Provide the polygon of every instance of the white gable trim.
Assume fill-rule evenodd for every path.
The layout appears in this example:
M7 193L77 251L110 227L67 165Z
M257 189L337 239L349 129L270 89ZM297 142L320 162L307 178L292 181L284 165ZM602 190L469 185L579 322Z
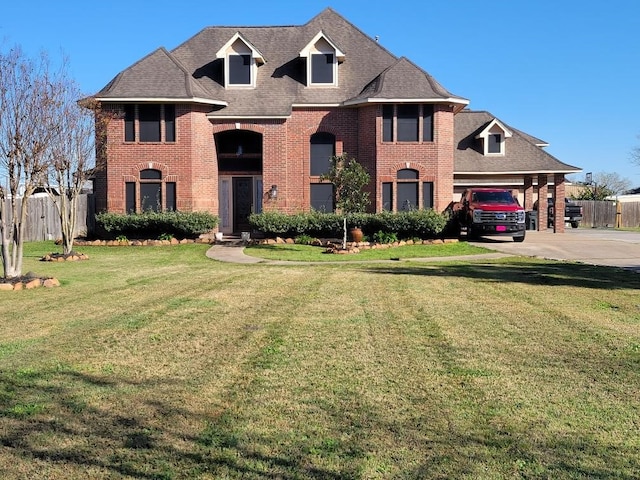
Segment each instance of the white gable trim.
M495 126L499 127L502 131L506 139L507 138L512 137L512 132L508 129L507 129L505 125L496 118L495 118L474 138L478 139L485 138L491 133Z
M263 64L267 62L264 57L260 51L250 42L243 37L239 32L236 32L226 44L216 52L216 59L225 58L232 46L238 39L244 43L251 51L251 55L254 60L257 64Z
M321 38L325 40L331 47L335 51L336 58L339 62L343 62L346 56L335 44L329 37L325 35L322 30L316 34L310 42L300 51L299 56L302 57L309 57L311 51L315 45Z

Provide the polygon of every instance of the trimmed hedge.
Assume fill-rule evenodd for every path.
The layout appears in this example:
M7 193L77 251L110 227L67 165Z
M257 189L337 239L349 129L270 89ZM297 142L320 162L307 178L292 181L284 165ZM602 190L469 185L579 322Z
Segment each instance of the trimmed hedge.
M147 211L149 212L131 214L101 213L96 215L96 226L115 238L119 236L124 236L128 238L156 238L162 235L170 235L177 238L193 238L210 231L218 225L218 217L206 212L181 212L175 211L159 212Z
M414 210L396 213L386 212L374 214L366 213L346 214L347 228L360 227L367 236L371 237L379 231L397 234L397 238L419 238L426 239L437 238L441 236L447 223L448 216L429 210ZM267 237L274 237L278 236L295 237L301 235L326 238L341 238L343 234L343 223L345 216L332 213L321 213L317 212L299 213L290 215L277 212L264 212L259 214L252 214L249 219L252 229L261 232Z

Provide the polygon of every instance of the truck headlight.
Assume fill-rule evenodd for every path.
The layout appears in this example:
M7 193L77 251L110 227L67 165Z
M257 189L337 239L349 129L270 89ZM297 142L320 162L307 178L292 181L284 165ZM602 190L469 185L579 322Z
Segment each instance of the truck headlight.
M481 223L482 221L482 215L483 211L478 209L477 209L473 211L473 222L476 223Z
M525 211L518 211L517 214L517 223L525 223Z

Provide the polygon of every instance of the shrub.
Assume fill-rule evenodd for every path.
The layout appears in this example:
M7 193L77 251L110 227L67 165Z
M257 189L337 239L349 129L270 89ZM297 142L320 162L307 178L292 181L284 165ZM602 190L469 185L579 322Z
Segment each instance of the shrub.
M307 245L311 245L314 240L314 238L308 235L304 234L297 236L294 240L296 244Z
M387 244L393 243L398 241L397 235L393 232L389 232L377 231L373 236L374 242L378 243Z
M377 232L386 232L395 234L397 238L420 238L425 239L438 237L442 234L447 222L447 217L432 210L414 210L410 211L394 213L390 212L384 212L376 214L366 213L355 213L345 216L332 213L309 212L290 215L277 212L266 212L251 215L249 221L253 229L261 232L267 237L284 236L295 237L305 234L313 237L334 238L341 238L343 234L344 219L347 219L347 228L360 227L368 237L372 237Z
M103 213L96 215L96 227L103 230L112 237L125 236L129 238L157 238L161 236L169 238L192 238L210 231L218 225L218 217L207 212L179 212L175 211L159 212L148 211L143 213L133 214Z

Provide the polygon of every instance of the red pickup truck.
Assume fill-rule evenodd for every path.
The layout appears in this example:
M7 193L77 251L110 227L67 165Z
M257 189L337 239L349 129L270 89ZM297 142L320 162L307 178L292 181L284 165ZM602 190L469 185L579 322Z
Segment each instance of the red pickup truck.
M525 238L525 212L509 190L493 188L469 188L461 195L461 201L453 207L459 226L461 235L466 234L469 240L483 235L490 236L498 235L503 236L511 236L515 242L522 242Z

